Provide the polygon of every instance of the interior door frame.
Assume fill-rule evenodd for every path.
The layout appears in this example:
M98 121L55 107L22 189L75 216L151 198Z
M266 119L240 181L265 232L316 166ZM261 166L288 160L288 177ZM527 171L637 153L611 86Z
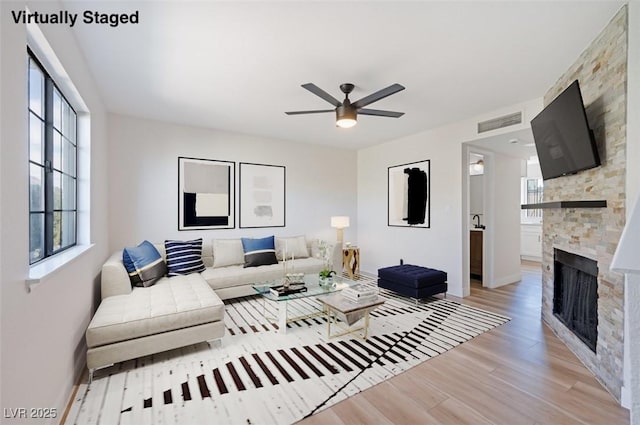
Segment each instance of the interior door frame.
M495 201L495 174L494 169L495 159L492 152L470 145L470 142L463 142L462 147L462 209L463 213L461 226L462 230L462 287L463 297L470 295L470 253L470 243L469 239L471 230L470 221L470 173L469 166L471 153L483 154L484 168L483 191L483 215L485 228L483 234L483 287L492 288L494 280L494 262L495 254L494 237L495 224L494 215Z

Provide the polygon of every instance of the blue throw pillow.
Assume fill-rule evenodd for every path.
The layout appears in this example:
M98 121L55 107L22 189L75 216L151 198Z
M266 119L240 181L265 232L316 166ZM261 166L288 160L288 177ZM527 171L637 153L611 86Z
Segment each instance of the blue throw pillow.
M254 267L264 265L278 264L275 251L274 236L259 239L241 238L244 252L244 261L245 259L244 267Z
M145 240L136 247L128 247L123 250L123 262L128 273L131 282L134 286L145 287L151 286L160 278L166 274L166 266L160 254L153 244Z
M188 241L165 240L165 246L167 262L168 276L187 275L193 273L199 273L204 271L205 267L202 258L202 238Z

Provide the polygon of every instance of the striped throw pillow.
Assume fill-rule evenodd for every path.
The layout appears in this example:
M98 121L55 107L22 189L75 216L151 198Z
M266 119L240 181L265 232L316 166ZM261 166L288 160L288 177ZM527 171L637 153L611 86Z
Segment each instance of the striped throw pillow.
M144 287L152 286L155 282L166 274L166 266L160 254L153 244L146 240L135 247L126 247L123 251L123 262L133 286Z
M187 275L193 273L199 273L204 271L205 267L202 258L202 238L188 241L165 240L166 259L168 272L168 276Z
M254 267L264 265L278 264L275 252L274 236L259 239L241 238L244 252L244 258L245 260L244 267Z

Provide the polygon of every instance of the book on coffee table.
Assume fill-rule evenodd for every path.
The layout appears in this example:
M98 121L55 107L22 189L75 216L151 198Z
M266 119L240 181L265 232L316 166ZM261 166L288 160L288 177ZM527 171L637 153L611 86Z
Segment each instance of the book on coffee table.
M295 283L289 285L286 287L283 285L279 285L271 287L270 290L271 293L276 296L281 296L293 294L307 291L307 288L304 283Z
M346 288L341 291L343 297L351 301L357 302L367 300L375 299L379 293L377 288L361 284L357 284L350 287Z

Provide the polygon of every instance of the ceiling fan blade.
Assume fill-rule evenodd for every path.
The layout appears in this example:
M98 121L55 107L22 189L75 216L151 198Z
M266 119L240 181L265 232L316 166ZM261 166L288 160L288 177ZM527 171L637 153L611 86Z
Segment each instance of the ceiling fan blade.
M398 118L404 115L404 113L403 112L399 112L380 110L362 108L357 110L357 114L362 115L367 115L378 116Z
M290 115L310 114L318 113L335 112L335 110L333 109L329 109L325 110L317 110L299 111L295 111L285 112L285 114Z
M396 93L405 89L405 87L396 83L388 87L380 90L351 104L358 109Z
M312 83L307 83L302 85L303 89L304 88L328 102L337 107L341 105L342 103L326 92L314 84Z

